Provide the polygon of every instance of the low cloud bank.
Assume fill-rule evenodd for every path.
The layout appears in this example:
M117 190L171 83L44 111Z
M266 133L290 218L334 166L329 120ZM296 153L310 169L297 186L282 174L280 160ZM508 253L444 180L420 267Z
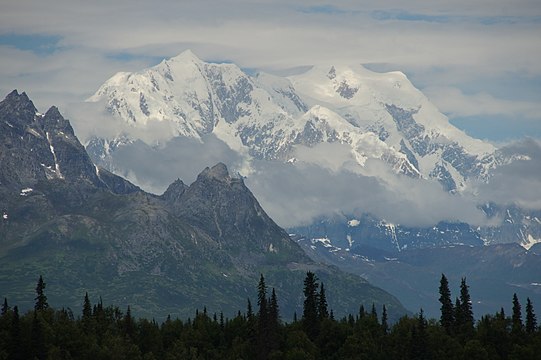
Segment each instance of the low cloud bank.
M142 130L117 122L109 116L96 112L92 103L85 107L77 107L75 129L83 142L98 132L112 136L123 132L134 138L142 139L117 149L113 154L113 171L153 193L162 194L169 184L179 178L189 185L204 168L222 162L227 165L232 175L240 174L245 176L245 182L271 217L281 226L288 227L306 224L319 218L336 214L351 214L368 213L393 223L414 226L430 226L442 221L460 221L475 225L485 225L488 221L478 206L491 201L503 205L518 205L527 209L541 209L541 142L530 139L510 144L500 149L503 158L516 158L511 163L497 167L488 183L470 182L468 193L453 195L445 192L437 182L398 175L391 171L388 165L378 160L368 160L364 167L359 166L346 146L338 144L320 144L312 148L298 147L295 152L296 163L289 163L249 160L231 149L213 134L200 139L171 138L171 129L164 123Z

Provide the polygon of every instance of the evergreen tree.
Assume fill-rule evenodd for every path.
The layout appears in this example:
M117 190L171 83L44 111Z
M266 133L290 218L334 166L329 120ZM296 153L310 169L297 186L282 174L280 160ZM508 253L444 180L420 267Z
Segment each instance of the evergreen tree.
M129 305L128 305L126 313L124 317L124 334L128 336L129 338L133 339L135 334L135 327L134 320L131 314L131 309Z
M516 335L520 335L522 331L523 327L521 310L521 306L517 297L516 293L513 294L512 307L512 333Z
M4 302L2 306L1 313L0 315L3 316L7 314L9 310L9 308L7 298L4 298Z
M469 287L466 283L466 278L462 278L460 288L460 310L458 314L460 317L459 330L460 328L461 333L467 337L471 336L473 332L474 322L472 307L472 303L471 298L469 292Z
M257 337L258 357L261 359L266 359L269 353L269 346L268 339L269 329L267 296L266 295L266 286L264 278L261 273L260 280L258 286L258 307L259 305L257 328Z
M34 357L40 360L45 360L47 356L46 346L44 338L43 327L41 319L38 317L38 313L34 311L31 332L31 352Z
M277 350L279 347L279 326L280 322L279 317L279 310L277 298L276 293L274 287L269 300L268 327L268 339L269 351Z
M366 314L366 312L363 304L361 304L359 309L359 313L358 318L359 320L364 318Z
M444 274L442 274L440 282L439 292L440 296L439 300L441 304L441 310L440 323L447 333L447 334L451 334L454 323L454 311L448 281Z
M91 304L89 300L88 294L86 291L83 304L83 308L82 313L83 319L89 319L92 315L92 308Z
M86 334L89 334L91 331L92 309L92 308L91 304L89 300L88 293L86 292L84 297L82 315L82 320L83 328ZM96 312L98 311L96 307Z
M537 327L537 323L536 316L533 309L533 306L529 298L527 298L526 311L526 331L528 334L532 334L536 331Z
M247 313L246 315L248 320L251 320L253 317L253 311L250 299L248 297L247 302Z
M324 285L322 282L320 285L320 289L318 298L319 300L318 307L318 311L319 319L321 320L329 317L328 309L328 304L326 299L326 295Z
M44 292L46 285L44 281L42 276L40 275L36 288L36 293L37 295L35 299L35 310L38 311L43 310L48 308L47 298Z
M383 333L386 334L387 334L389 329L388 322L388 317L386 307L387 306L383 305L382 314L381 324Z
M18 308L18 306L14 306L13 311L13 315L11 321L10 333L9 354L9 359L18 360L23 359L21 337L20 322L20 318Z
M428 359L427 348L428 337L427 330L428 324L422 309L420 309L416 325L412 329L411 344L410 350L411 358L417 360Z
M377 322L378 321L377 317L377 313L375 305L375 303L372 303L371 312L370 316Z
M302 321L303 319L303 327L306 333L311 340L315 339L317 335L318 331L318 296L317 292L318 288L317 278L315 274L309 271L306 276L304 283L304 294L305 298L304 303Z
M270 323L275 326L279 325L279 308L275 291L274 287L272 290L271 297L269 303L269 323Z
M266 323L268 310L267 309L267 295L265 280L263 274L261 274L260 279L258 286L258 303L259 309L258 314L260 323L261 322Z

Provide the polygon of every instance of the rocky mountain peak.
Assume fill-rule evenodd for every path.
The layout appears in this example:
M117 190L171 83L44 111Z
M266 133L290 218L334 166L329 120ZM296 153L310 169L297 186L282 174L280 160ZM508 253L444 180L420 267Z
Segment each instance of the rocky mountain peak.
M166 190L162 195L162 198L171 203L174 203L178 201L182 196L188 187L189 186L185 185L183 181L179 179L178 179L171 183Z
M112 191L124 193L138 191L137 187L118 177L105 171L100 174L84 148L77 138L69 121L63 117L57 107L53 106L44 115L38 114L32 102L25 93L19 94L15 89L0 104L0 180L0 184L12 186L16 188L34 186L37 182L54 179L61 179L74 183L89 183L100 188L107 187Z
M34 120L35 115L37 111L32 101L28 97L25 92L19 94L17 90L14 90L7 95L5 99L0 104L0 118L2 118L8 114L10 114L10 119L4 119L7 120L11 120L10 124L14 126L19 125L23 126L32 123Z
M56 106L52 106L45 114L43 117L43 123L44 131L49 132L61 132L65 135L75 138L74 131L69 121L62 116L59 110Z
M231 180L231 178L229 174L229 172L226 165L221 162L217 164L210 168L208 167L203 170L199 176L200 177L218 180L221 181L227 181Z

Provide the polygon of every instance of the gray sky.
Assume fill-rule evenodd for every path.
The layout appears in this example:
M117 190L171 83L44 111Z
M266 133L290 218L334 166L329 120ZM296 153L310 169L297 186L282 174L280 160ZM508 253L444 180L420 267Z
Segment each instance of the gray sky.
M313 64L362 63L376 70L402 70L456 124L474 136L497 142L520 138L526 134L541 139L541 4L538 0L442 1L337 1L333 2L303 1L180 1L176 0L138 1L80 1L66 0L44 1L5 1L0 10L0 92L4 94L15 88L27 92L41 112L54 104L62 109L91 95L101 84L118 71L132 71L156 64L163 58L173 56L189 48L205 61L231 61L246 69L283 73L289 69Z

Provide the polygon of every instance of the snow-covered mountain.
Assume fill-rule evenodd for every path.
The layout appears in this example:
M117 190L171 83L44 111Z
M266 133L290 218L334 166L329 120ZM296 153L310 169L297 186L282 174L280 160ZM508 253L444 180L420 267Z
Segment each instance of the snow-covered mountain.
M144 181L138 182L139 173L132 176L133 157L145 158L145 153L156 150L163 139L191 139L192 143L205 143L210 135L221 140L242 160L240 165L231 167L245 175L251 175L253 161L317 165L335 172L343 170L374 179L385 185L374 191L387 191L405 198L382 197L382 201L408 203L435 193L420 190L424 185L407 195L408 186L395 187L394 180L388 178L389 171L414 179L439 181L443 192L459 193L458 198L476 197L477 188L471 187L489 180L496 170L527 158L519 153L496 148L492 145L469 136L449 123L448 119L400 72L377 73L358 65L352 66L338 65L316 66L304 73L286 77L262 73L251 76L234 64L204 62L190 51L186 51L151 68L133 73L118 73L104 83L88 101L113 116L109 120L122 129L113 136L99 128L87 145L88 152L98 164L129 178L144 187ZM487 207L492 199L486 196L479 200L471 200L468 206L478 206L479 214L495 221L486 226L466 225L467 217L441 217L431 225L400 224L381 211L373 220L362 224L350 238L380 239L380 247L392 246L397 239L411 247L422 247L464 242L471 237L474 243L518 242L527 247L541 239L541 226L535 219L541 218L535 211L513 207L512 202L498 202ZM186 160L180 161L171 154L177 149L172 145L150 159L155 162L164 162L151 170L146 168L144 176L157 171L163 173L173 166L186 167ZM349 208L329 205L336 212L350 220L362 213L369 219L375 217L359 192ZM331 236L332 243L343 247L347 237L343 230L347 220L331 231L313 232L313 237ZM281 185L261 185L268 194L257 194L262 198L285 203L272 194L284 190ZM307 206L325 207L329 203L308 201L299 207L292 206L285 211L304 212ZM304 229L312 229L331 212L322 209L312 225L308 224ZM297 195L318 198L321 187L313 186L313 192ZM430 212L434 207L421 206L403 209ZM445 207L445 197L438 197L438 207ZM146 131L145 144L135 135ZM153 143L152 134L157 126L161 130ZM346 192L357 184L349 183L342 186ZM372 164L385 163L386 171ZM394 234L386 224L396 224ZM454 213L464 211L457 205ZM293 180L302 188L302 180ZM509 208L515 216L506 216ZM434 227L440 219L443 225Z
M248 158L285 161L294 161L298 147L311 148L323 143L339 143L347 146L351 157L357 165L355 171L366 175L365 162L370 159L380 159L398 173L416 177L437 179L448 191L462 190L468 177L486 177L488 170L495 162L493 145L470 137L449 123L447 118L400 72L377 73L359 66L317 66L303 74L287 77L280 77L267 74L249 76L234 64L215 64L202 61L190 51L186 51L151 68L134 73L118 73L104 83L88 101L101 104L119 121L140 130L157 123L168 129L168 137L188 137L198 139L211 133L226 143L230 148ZM114 138L99 135L87 145L91 155L106 165L112 150L127 141L126 134L120 133Z

